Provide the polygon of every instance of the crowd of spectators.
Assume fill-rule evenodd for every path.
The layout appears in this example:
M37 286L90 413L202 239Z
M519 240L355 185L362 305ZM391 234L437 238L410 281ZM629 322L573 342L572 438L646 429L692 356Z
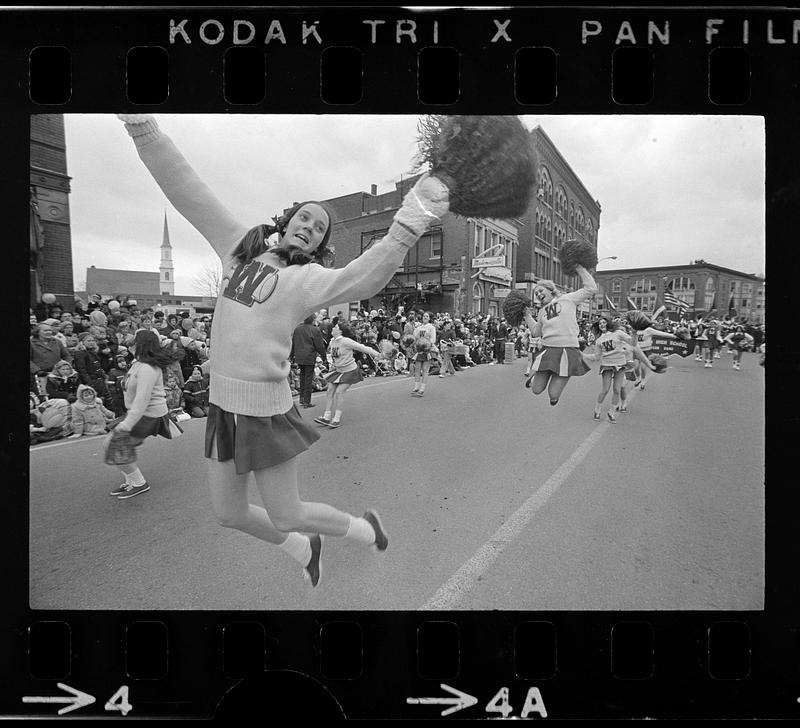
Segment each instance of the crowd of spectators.
M206 416L208 411L208 375L198 368L208 358L211 330L211 316L169 315L149 308L141 309L117 298L103 299L94 295L87 304L77 300L73 311L67 311L58 305L42 306L30 310L30 430L32 443L107 431L112 420L125 415L123 390L125 375L133 359L132 346L135 332L140 329L152 329L158 336L171 361L164 370L164 381L167 386L171 412L179 419ZM94 413L95 403L105 412L103 428ZM85 426L87 410L93 416L90 428ZM90 391L95 401L88 402Z
M31 311L30 361L31 439L33 443L76 435L73 426L75 405L87 404L88 395L79 396L79 388L90 388L107 416L120 417L125 414L123 391L125 374L134 358L129 348L138 329L152 329L159 335L163 348L170 353L171 363L164 369L164 381L170 412L179 419L208 416L209 380L200 365L207 359L211 342L212 316L175 315L128 305L118 299L101 300L97 295L86 305L79 301L72 313L55 305ZM526 326L510 327L502 317L476 314L457 315L413 309L396 313L362 309L355 313L337 311L331 316L325 308L298 325L295 341L310 340L307 326L315 326L321 335L322 349L293 348L289 378L292 393L306 402L311 392L326 390L324 375L331 366L326 351L336 322L347 321L356 341L383 354L377 360L360 352L353 352L364 376L392 376L409 374L416 332L426 312L437 333L430 375L450 376L470 367L505 363L509 344L513 346L514 358L526 357L535 345ZM753 340L753 351L765 351L765 326L748 324L727 317L716 320L721 341L741 323ZM688 332L688 337L694 337L699 321L684 319L675 321L659 316L652 327L673 333ZM595 343L590 319L579 321L579 345L582 350Z

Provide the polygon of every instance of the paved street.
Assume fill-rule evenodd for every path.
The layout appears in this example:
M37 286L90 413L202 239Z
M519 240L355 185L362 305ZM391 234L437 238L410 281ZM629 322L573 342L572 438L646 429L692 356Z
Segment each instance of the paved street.
M216 524L205 484L202 419L185 422L185 435L176 441L150 440L141 448L141 468L153 488L147 493L124 502L106 495L122 478L101 460L100 437L41 445L31 449L30 518L31 607L35 609L352 610L757 610L764 607L764 373L754 354L745 354L741 371L732 371L726 352L710 371L694 360L671 357L665 375L652 375L645 390L635 392L616 425L592 420L592 409L600 383L596 365L585 377L571 379L557 408L523 388L524 359L504 366L479 366L445 379L431 378L425 398L410 397L411 381L403 376L367 379L348 392L341 429L322 431L322 439L300 458L301 494L361 516L366 507L378 508L391 538L385 554L334 537L324 540L322 584L314 590L303 580L301 567L279 549ZM300 411L306 420L322 413L324 393L313 395L317 408Z

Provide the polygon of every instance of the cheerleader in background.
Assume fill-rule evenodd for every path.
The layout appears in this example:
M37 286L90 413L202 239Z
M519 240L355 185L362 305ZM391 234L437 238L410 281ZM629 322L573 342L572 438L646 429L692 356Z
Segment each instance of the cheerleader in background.
M635 347L634 339L609 317L602 317L592 325L595 333L594 353L584 353L584 357L588 360L600 360L601 390L597 398L593 416L595 420L600 420L602 404L611 388L613 390L611 406L606 414L608 421L616 424L616 417L614 413L620 406L621 390L628 359L625 347ZM648 362L647 366L653 367Z
M636 332L636 342L640 351L644 354L645 358L652 352L653 342L653 335L662 338L676 340L680 338L675 334L657 329L652 326ZM634 383L634 388L638 386L639 390L644 390L647 371L652 367L647 367L642 364L640 359L637 369L637 379Z
M332 328L332 338L328 348L332 363L332 370L325 378L327 384L325 413L320 417L313 418L315 422L333 428L339 427L342 414L342 405L345 393L351 385L364 380L360 368L356 362L353 352L358 351L371 357L381 357L381 353L370 347L359 343L353 339L353 332L345 322L339 322Z
M533 320L531 308L525 308L525 320L533 338L541 337L542 349L535 357L530 368L532 375L525 384L538 396L547 388L551 406L555 406L571 376L582 376L590 370L582 356L578 342L579 327L577 320L577 305L591 299L598 289L596 282L586 268L577 264L576 271L584 284L578 291L560 295L552 281L542 280L535 285L533 292L534 303L539 306L537 320Z
M424 395L436 340L436 329L430 322L430 314L426 311L422 316L422 323L417 326L414 331L413 357L411 361L411 367L414 380L414 385L411 394L420 397Z
M754 341L753 337L745 332L743 326L737 325L734 330L725 337L724 342L728 344L733 349L733 370L741 370L741 362L742 352L748 350L752 347Z

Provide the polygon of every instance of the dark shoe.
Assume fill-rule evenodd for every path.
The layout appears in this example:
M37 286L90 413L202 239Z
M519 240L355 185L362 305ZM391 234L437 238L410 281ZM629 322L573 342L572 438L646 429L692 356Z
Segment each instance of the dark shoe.
M558 404L559 400L557 399L550 399L549 401L551 406L555 406Z
M301 406L305 408L311 408L315 406L315 404L308 402L310 403L302 403L302 405Z
M363 517L374 529L376 536L375 545L378 551L385 551L388 546L388 536L383 527L377 512L372 509L366 511Z
M615 424L616 424L616 418L614 414L609 410L607 413L607 418L610 423Z
M598 421L601 419L601 415L600 411L596 410L593 413L593 419Z
M149 491L150 487L149 484L145 483L139 486L128 485L124 493L118 496L118 499L126 499L131 498L139 494Z
M311 554L309 563L304 568L304 578L310 581L312 587L316 587L320 581L322 569L321 564L322 535L317 534L310 536Z
M128 482L122 484L113 490L109 492L109 496L119 496L125 493L129 487Z
M327 422L329 428L337 428L341 425L340 421L331 420L328 424Z
M316 417L314 418L314 422L315 422L322 425L329 425L331 421L331 420L325 418L321 416L320 417Z

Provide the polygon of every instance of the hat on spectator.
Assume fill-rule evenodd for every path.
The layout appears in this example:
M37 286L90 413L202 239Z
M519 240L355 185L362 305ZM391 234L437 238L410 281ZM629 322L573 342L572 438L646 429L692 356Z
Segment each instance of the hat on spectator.
M56 326L60 324L60 323L57 319L53 318L47 318L49 319L45 319L42 323L47 324L45 325Z
M120 345L118 348L117 353L117 357L124 357L128 353L128 349L126 346Z
M170 336L177 334L178 336L182 336L182 332L183 333L181 329L175 328L177 329L173 329L170 333Z
M192 329L194 325L193 322L191 318L184 318L181 323L181 327L187 332Z
M80 341L84 341L87 337L91 337L94 338L93 335L88 332L84 332L78 335L79 342Z
M106 326L108 322L106 315L102 311L94 310L89 315L91 323L102 326Z

